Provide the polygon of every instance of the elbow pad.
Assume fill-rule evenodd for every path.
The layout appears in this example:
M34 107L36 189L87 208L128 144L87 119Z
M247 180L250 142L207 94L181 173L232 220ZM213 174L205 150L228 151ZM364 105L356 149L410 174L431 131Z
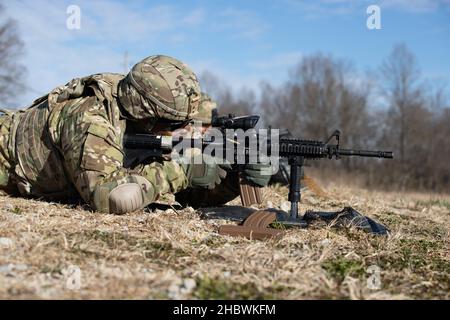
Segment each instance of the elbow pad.
M103 212L117 214L123 214L141 209L154 200L154 187L145 178L133 175L127 178L128 182L118 185L117 182L102 184L95 189L93 202L96 210Z
M135 211L143 207L144 201L140 186L136 183L127 183L118 186L111 191L109 195L109 212L115 214L122 214Z

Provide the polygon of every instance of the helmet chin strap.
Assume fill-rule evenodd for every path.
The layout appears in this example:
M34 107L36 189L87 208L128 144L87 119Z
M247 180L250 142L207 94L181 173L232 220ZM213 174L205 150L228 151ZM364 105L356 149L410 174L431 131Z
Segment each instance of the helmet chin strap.
M125 119L132 121L136 121L137 120L133 117L131 115L124 106L121 97L121 95L118 95L116 99L117 100L117 104L119 108L120 116Z
M189 115L191 115L192 109L192 103L200 100L199 95L192 87L188 87L190 88L186 88L186 94L188 98L188 111L186 117L186 119L189 119Z

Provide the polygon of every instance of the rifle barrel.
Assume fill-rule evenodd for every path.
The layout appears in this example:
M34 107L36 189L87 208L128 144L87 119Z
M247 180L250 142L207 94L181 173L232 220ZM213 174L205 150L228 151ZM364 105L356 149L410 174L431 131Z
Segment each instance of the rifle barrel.
M389 151L377 151L361 150L343 149L339 149L338 151L339 155L346 156L355 156L368 157L387 158L392 159L393 157L393 152Z

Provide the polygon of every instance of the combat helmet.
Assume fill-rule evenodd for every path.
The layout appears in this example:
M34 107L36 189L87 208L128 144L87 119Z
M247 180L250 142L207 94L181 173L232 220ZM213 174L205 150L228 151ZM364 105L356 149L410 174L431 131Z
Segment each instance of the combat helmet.
M190 120L196 115L199 105L201 92L199 82L196 76L188 66L180 61L174 58L162 55L154 55L146 58L135 65L125 78L120 81L118 89L118 96L120 104L125 111L124 116L132 120L138 120L150 118L163 119L177 121Z

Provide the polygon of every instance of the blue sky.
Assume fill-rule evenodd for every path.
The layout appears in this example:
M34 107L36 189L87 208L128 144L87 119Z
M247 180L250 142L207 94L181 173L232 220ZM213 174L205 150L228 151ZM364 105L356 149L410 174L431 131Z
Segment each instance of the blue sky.
M257 90L262 79L279 85L287 76L288 69L298 63L302 56L317 52L329 53L337 57L350 58L361 71L375 70L396 43L404 42L415 54L425 77L450 85L450 0L371 0L321 0L313 1L291 0L267 1L263 0L231 1L116 1L108 0L83 1L3 0L7 13L18 21L26 47L26 54L22 61L28 68L27 85L30 89L17 100L18 105L25 106L38 96L73 78L99 72L124 72L124 53L128 51L128 61L130 66L144 57L155 54L168 54L186 62L198 73L208 70L224 80L235 90L245 86ZM368 30L366 26L366 7L374 3L381 7L382 30ZM81 30L67 30L66 25L67 15L66 10L69 5L78 5L81 10Z

